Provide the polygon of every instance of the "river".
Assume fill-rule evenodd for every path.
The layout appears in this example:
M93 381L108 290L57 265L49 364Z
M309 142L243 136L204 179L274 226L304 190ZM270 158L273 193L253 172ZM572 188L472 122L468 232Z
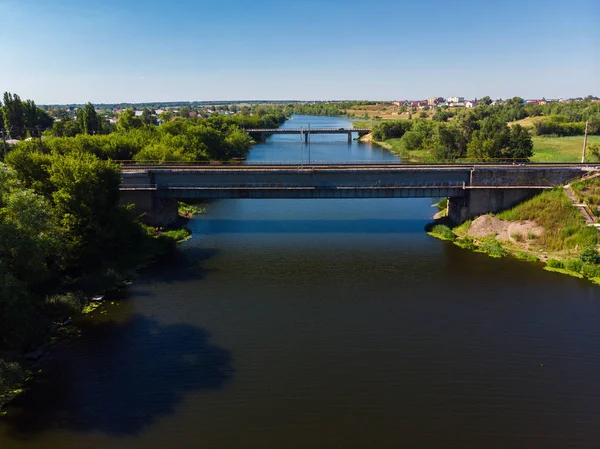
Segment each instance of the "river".
M193 237L171 258L146 270L121 298L108 298L104 310L78 320L84 336L52 351L53 358L28 391L8 408L8 415L0 420L0 449L205 448L209 449L382 448L552 449L600 447L600 289L586 281L544 271L538 265L509 259L493 259L429 237L423 229L435 211L428 199L273 200L224 200L209 205L207 214L190 220ZM367 160L396 158L384 149L356 142L348 146L345 135L315 135L311 145L311 160ZM308 150L300 146L299 136L276 135L251 149L248 162L308 159ZM297 116L282 126L349 127L344 118Z

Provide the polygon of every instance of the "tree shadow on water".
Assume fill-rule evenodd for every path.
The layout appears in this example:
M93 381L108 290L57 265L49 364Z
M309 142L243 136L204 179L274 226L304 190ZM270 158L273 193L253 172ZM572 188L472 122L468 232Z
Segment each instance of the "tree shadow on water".
M10 435L15 438L32 438L51 429L68 429L82 433L97 431L119 436L135 435L162 418L172 414L189 392L222 389L233 376L231 352L210 343L209 333L202 329L188 324L163 325L152 319L136 316L126 323L107 322L95 325L86 330L84 337L68 346L56 349L53 360L25 394L16 400L2 420L8 424Z

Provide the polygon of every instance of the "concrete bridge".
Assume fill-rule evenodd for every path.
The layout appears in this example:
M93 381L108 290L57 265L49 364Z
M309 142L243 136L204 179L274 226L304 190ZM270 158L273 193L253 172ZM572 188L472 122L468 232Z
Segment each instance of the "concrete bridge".
M249 133L255 140L265 141L266 138L274 134L300 134L304 139L305 143L309 143L309 136L313 134L347 134L349 145L352 141L352 133L356 133L360 136L370 133L372 129L366 128L274 128L272 129L246 129L245 131Z
M176 217L177 200L199 200L237 198L299 199L304 198L384 198L447 197L449 218L458 223L479 215L509 208L541 191L599 170L597 166L581 164L473 165L442 165L372 164L350 165L317 164L305 165L187 165L134 165L122 167L121 203L134 203L138 212L146 214L146 220L151 223L168 223Z

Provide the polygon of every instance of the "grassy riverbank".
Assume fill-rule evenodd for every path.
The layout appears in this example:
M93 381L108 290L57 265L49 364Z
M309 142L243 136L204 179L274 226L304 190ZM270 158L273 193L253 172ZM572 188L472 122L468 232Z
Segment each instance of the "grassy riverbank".
M552 190L544 192L531 199L498 214L488 214L455 226L446 219L439 220L428 227L429 234L437 238L450 241L464 248L488 254L493 257L503 257L510 256L523 260L543 264L544 268L551 271L556 271L582 278L587 278L600 285L600 255L597 251L598 235L596 228L587 224L562 187L558 187ZM584 186L597 180L581 181Z

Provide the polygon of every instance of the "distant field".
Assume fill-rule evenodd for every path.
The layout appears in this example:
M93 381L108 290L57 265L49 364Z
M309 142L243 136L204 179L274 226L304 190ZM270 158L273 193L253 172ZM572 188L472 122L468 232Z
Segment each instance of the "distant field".
M542 119L544 117L526 117L526 118L508 123L509 127L515 124L518 124L524 127L528 128L533 127L534 122Z
M532 158L532 162L579 162L581 158L584 136L555 137L535 136L532 138L534 145L534 154ZM588 136L588 145L591 143L600 144L600 136Z

